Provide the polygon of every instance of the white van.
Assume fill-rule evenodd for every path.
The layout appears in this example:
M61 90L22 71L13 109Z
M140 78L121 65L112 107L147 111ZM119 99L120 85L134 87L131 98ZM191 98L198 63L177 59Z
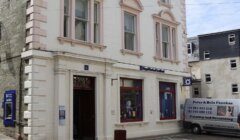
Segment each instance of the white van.
M235 135L240 135L240 99L212 99L198 98L194 98L192 99L186 99L185 105L184 107L183 124L184 128L193 130L192 131L192 133L197 134L201 134L202 131L209 132L228 134Z

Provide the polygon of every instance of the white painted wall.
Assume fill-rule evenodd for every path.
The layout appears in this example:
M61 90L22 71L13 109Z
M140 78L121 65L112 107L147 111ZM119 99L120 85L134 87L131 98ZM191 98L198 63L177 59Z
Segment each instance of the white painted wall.
M227 98L231 99L240 98L240 94L233 94L232 91L232 84L236 84L240 85L240 78L239 73L238 75L240 69L239 64L239 57L234 57L236 58L227 58L210 60L192 63L190 64L194 67L192 67L192 73L194 74L201 79L201 97L206 98L206 97L217 98ZM234 59L237 61L237 69L231 69L230 64L230 60L231 60ZM212 82L208 83L205 82L205 74L211 74Z
M63 140L72 139L73 129L73 85L72 81L73 75L80 75L96 77L96 119L96 135L98 140L112 140L115 129L126 129L128 138L174 133L181 131L181 123L180 125L181 114L180 105L184 104L185 98L189 97L189 89L182 86L182 76L188 76L187 67L185 16L184 1L180 0L173 0L171 11L179 23L177 30L177 35L179 63L173 63L165 61L155 61L153 57L155 56L155 44L154 36L155 28L152 16L153 15L168 7L159 6L156 0L141 0L144 7L143 11L140 15L140 35L141 51L144 55L139 57L126 54L125 56L120 52L122 39L121 28L121 9L119 4L120 0L103 0L103 31L104 44L108 47L102 51L98 49L92 49L87 46L68 43L60 43L56 37L60 37L60 13L61 9L60 4L60 0L50 0L46 9L40 13L47 16L47 22L41 25L41 29L47 30L47 38L40 38L40 42L47 45L45 50L29 50L23 53L22 57L31 60L35 58L44 61L43 70L39 68L38 63L30 64L26 67L30 69L27 73L35 75L42 74L45 83L37 85L44 89L44 97L43 104L44 111L41 115L45 114L46 122L43 122L37 126L28 123L28 127L25 127L25 132L28 136L29 140L47 139L48 140ZM120 95L119 90L120 86L119 77L130 77L144 80L143 102L144 112L144 118L143 122L131 123L120 123ZM158 85L159 81L172 82L176 83L177 120L159 121L159 102ZM66 107L66 116L65 125L59 125L58 118L58 108L60 104ZM145 72L139 71L139 65L149 66L153 67L166 69L166 73ZM33 101L39 98L34 91L28 95L30 100L25 102L31 105ZM31 120L36 113L28 110L25 112L31 115L25 119ZM89 71L84 71L83 67L87 64L90 68ZM28 89L34 88L34 84L30 82ZM27 82L35 79L28 78ZM34 65L38 71L35 73ZM35 117L40 118L40 116Z

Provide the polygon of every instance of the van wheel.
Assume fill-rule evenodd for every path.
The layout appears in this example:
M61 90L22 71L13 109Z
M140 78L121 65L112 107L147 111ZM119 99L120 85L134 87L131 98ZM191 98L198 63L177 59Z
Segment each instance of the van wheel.
M193 125L191 129L193 134L201 134L201 129L199 125Z

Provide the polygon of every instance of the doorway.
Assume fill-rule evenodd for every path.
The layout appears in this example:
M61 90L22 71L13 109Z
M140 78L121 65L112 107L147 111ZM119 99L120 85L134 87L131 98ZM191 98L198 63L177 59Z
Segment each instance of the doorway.
M95 140L95 79L94 77L78 76L74 76L73 83L73 95L73 139L76 140Z

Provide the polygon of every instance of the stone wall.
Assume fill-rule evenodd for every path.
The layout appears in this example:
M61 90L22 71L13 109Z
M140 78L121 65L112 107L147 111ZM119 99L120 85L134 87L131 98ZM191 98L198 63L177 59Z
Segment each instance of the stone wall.
M0 20L2 27L2 37L0 41L0 100L2 104L4 93L7 90L16 90L17 97L16 102L17 100L16 107L16 124L15 128L13 127L4 127L2 118L3 116L3 109L4 108L0 107L0 115L1 119L0 126L0 132L9 136L14 137L18 134L19 127L19 98L20 89L19 85L20 75L21 52L25 45L25 26L26 0L0 0Z

